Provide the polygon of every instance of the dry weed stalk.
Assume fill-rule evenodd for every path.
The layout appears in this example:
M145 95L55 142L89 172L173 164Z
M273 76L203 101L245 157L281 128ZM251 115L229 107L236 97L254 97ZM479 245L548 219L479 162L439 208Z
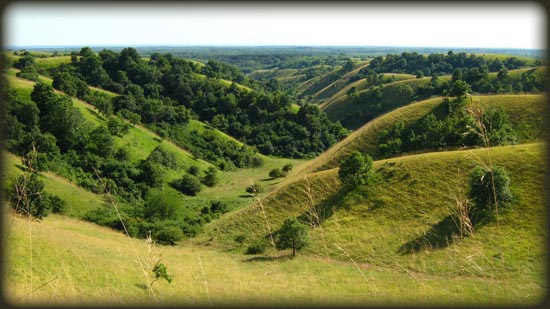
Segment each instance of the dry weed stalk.
M470 96L470 106L466 109L467 111L474 121L475 127L469 127L469 129L478 135L483 142L483 145L486 150L487 158L487 162L486 162L471 151L474 160L481 166L491 174L491 185L493 193L493 199L495 211L496 232L500 232L498 199L496 189L493 164L490 151L491 146L489 132L491 128L491 122L488 123L489 129L487 127L484 122L484 111L479 105L473 106L473 101ZM502 247L502 243L498 242L501 265L505 267L504 251ZM506 289L508 287L508 283L506 279L506 272L503 272L504 279L503 281ZM507 300L508 296L505 292L505 299Z
M273 235L273 233L266 214L264 206L260 198L257 196L259 192L257 191L256 187L253 183L251 186L253 189L252 195L255 200L256 200L256 204L260 207L262 214L264 220L270 237L271 244L275 251L275 257L278 263L279 259L278 253Z
M456 225L459 230L459 237L461 238L474 236L475 228L470 217L472 206L464 191L462 188L458 188L457 193L453 197L455 201L455 207L451 206L451 216ZM458 176L460 180L460 169Z
M308 212L310 225L314 228L318 228L320 233L323 244L325 251L325 257L329 258L328 249L325 239L322 227L321 226L321 219L317 209L316 205L312 191L311 184L308 179L306 174L304 177L305 187L302 191L308 199L308 203L306 207L306 211ZM314 219L315 221L311 220Z
M161 278L165 278L170 283L172 279L166 272L165 265L160 262L161 254L156 254L156 243L152 238L150 231L146 235L146 241L148 248L148 260L144 261L140 256L136 247L132 244L136 258L135 262L138 264L144 276L147 283L147 288L149 297L149 301L151 301L151 296L153 296L156 302L158 300L157 296L153 288L153 284ZM105 193L105 197L108 203L112 206L116 213L117 217L121 223L125 234L128 240L132 239L123 220L115 199L105 179L100 176L98 171L94 169L94 173L100 182Z

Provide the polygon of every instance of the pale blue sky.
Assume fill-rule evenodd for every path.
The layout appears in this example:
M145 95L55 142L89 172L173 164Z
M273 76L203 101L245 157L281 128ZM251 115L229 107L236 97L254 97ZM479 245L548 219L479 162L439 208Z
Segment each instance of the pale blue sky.
M4 46L52 46L69 45L84 46L119 45L126 46L149 45L334 45L381 46L473 47L546 49L547 18L545 10L537 3L528 1L480 4L472 3L443 4L431 3L420 3L384 5L365 2L338 4L315 3L295 5L287 3L256 4L252 3L198 4L171 2L160 4L138 2L125 4L72 4L68 2L52 4L27 3L16 1L5 8L3 15Z

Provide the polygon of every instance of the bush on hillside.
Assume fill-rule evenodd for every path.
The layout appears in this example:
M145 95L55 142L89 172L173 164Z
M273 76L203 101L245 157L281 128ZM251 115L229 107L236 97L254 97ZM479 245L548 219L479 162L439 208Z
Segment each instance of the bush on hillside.
M498 212L501 214L509 209L513 198L510 187L510 178L508 173L504 168L496 166L491 170L484 169L480 167L476 167L472 172L470 176L470 187L469 196L474 203L474 211L473 216L479 219L487 219L496 214L497 208L498 205Z
M339 177L343 183L354 186L359 185L366 184L372 175L373 173L373 160L367 153L365 156L358 151L353 151L347 158L342 161L338 174Z

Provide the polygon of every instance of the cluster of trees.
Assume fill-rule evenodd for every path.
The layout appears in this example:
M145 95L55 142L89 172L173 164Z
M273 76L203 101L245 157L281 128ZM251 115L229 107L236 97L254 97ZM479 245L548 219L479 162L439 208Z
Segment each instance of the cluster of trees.
M474 68L485 68L490 72L497 72L504 68L511 70L524 67L528 64L525 61L516 57L510 57L503 60L497 58L487 59L481 56L478 56L473 53L469 55L463 52L457 53L450 51L446 54L434 53L428 55L424 55L414 52L404 52L400 54L389 54L384 57L380 56L374 58L369 65L369 70L379 73L387 73L389 72L414 74L418 76L430 76L434 74L451 74L455 69ZM543 63L537 62L536 65L540 65Z
M235 159L228 155L211 156L217 150L206 143L196 143L181 138L179 133L185 128L191 118L197 118L249 145L254 146L262 153L297 158L310 157L320 153L345 136L347 132L340 124L331 122L316 106L302 106L297 114L291 107L290 97L282 92L251 91L239 86L234 82L228 88L218 78L227 78L242 79L242 73L235 68L216 61L210 61L202 67L196 63L173 57L169 54L152 54L149 60L142 59L134 48L125 48L119 54L109 50L103 50L97 54L86 47L72 55L71 65L61 65L52 73L56 87L74 94L95 104L104 114L117 113L135 123L140 122L156 130L162 136L171 138L186 148L202 147L200 151L195 151L201 158L214 162L218 160L232 161L234 165L239 166L244 162L245 166L253 166L252 157ZM100 87L121 94L109 102L99 95L90 95L86 93L85 84Z
M535 68L519 73L509 74L507 69L501 69L496 76L489 75L486 69L474 67L476 68L454 69L451 80L445 81L434 73L430 80L414 86L403 84L382 85L391 81L391 77L386 78L381 74L371 71L366 78L371 81L371 86L362 92L349 91L348 95L352 104L356 105L354 111L341 120L343 125L349 128L356 127L368 121L381 114L413 101L425 99L434 96L453 96L453 93L467 87L469 92L488 93L540 92L546 90L547 76L539 69Z
M86 120L78 109L74 108L69 96L56 94L51 86L38 82L31 93L30 100L20 97L13 89L9 89L6 96L5 133L7 150L24 157L32 156L33 167L36 171L51 170L71 180L82 187L96 193L108 192L115 196L129 221L124 223L131 227L132 236L145 237L148 230L155 231L154 236L161 242L172 243L186 236L192 236L215 214L226 211L227 207L216 206L210 211L205 212L194 205L183 206L182 195L172 188L164 184L167 170L182 171L182 179L191 179L190 183L178 182L172 186L186 195L196 195L203 185L212 187L218 183L217 168L211 167L202 173L197 167L191 167L186 171L184 166L177 162L175 155L159 146L153 150L147 158L134 163L130 162L127 148L115 148L114 135L124 134L124 122L114 116L108 126L104 125L97 126ZM31 214L39 218L45 215L49 210L60 211L60 202L58 198L36 193L44 188L37 176L32 176L27 187L33 190L28 196L42 196L31 200L38 212ZM98 209L86 215L86 219L102 224L122 229L118 216L113 211L112 206ZM14 186L19 186L23 178L15 182ZM13 199L11 205L20 205ZM18 197L14 190L10 196Z
M466 101L462 98L446 98L443 105L445 109L442 116L438 117L432 112L413 124L407 126L404 121L396 123L390 128L380 133L379 140L379 158L386 158L408 152L413 152L421 150L442 150L453 147L474 146L484 146L484 141L474 129L476 124L471 114L465 108ZM487 130L488 138L490 145L499 145L514 144L517 140L517 134L512 128L503 109L499 107L486 110L482 117L483 124Z

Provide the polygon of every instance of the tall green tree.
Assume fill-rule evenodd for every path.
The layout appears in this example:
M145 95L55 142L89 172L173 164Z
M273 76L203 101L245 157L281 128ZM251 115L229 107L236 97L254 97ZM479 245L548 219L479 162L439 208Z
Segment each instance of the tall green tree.
M295 218L287 218L284 222L281 228L277 233L277 238L275 244L277 249L292 249L292 256L295 256L296 251L308 245L309 240L307 233L307 227Z
M367 154L365 156L358 151L354 151L345 159L342 162L339 169L338 175L342 182L346 184L354 186L359 185L366 184L372 175L373 173L373 160L371 156Z

